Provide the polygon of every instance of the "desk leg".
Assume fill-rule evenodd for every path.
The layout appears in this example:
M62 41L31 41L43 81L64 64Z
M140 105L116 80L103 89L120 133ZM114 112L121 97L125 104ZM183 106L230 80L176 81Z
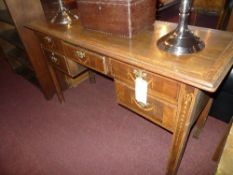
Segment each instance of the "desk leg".
M61 87L56 74L52 66L48 63L49 72L50 72L52 78L56 91L58 98L61 104L62 103L65 101Z
M177 120L176 126L173 134L172 145L170 152L166 173L166 175L174 175L176 174L182 158L186 145L187 140L190 132L195 115L195 106L198 102L197 98L198 90L192 87L184 85L182 85L179 100Z
M96 83L95 73L91 70L89 70L88 74L89 72L89 82L93 84Z
M205 124L206 120L208 116L208 114L213 102L213 100L214 99L210 98L207 104L204 109L201 113L197 121L194 132L193 137L197 139L198 139L201 132Z
M212 160L217 162L218 161L219 161L223 151L226 141L232 126L233 121L233 117L232 117L230 122L229 122L224 134L219 144L218 145L212 158Z

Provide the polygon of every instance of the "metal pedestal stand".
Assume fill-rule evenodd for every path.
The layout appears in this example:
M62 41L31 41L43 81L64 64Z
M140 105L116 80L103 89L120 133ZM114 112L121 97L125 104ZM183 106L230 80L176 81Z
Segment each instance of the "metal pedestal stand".
M62 0L57 1L59 2L59 8L60 8L57 14L51 19L51 23L66 25L67 25L71 24L73 20L78 19L78 16L73 14L68 10L65 8Z
M193 53L200 51L205 48L205 44L196 36L188 29L188 19L191 6L191 1L193 0L182 0L180 8L180 12L179 17L180 15L179 23L176 29L173 31L164 36L158 40L157 44L160 49L170 53L178 56L181 55Z

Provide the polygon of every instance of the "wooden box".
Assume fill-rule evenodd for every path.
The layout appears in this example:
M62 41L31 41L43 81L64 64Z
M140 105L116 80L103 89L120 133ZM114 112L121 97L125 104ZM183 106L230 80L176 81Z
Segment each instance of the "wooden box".
M113 34L130 38L135 34L140 31L147 27L152 25L155 19L155 8L156 0L77 0L78 8L80 19L82 24L85 28L103 32L106 33Z

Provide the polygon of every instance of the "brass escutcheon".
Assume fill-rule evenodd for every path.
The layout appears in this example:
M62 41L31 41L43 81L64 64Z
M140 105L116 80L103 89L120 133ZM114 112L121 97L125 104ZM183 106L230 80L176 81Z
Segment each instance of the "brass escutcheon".
M146 78L147 74L141 70L134 70L133 72L136 78L141 77L142 78Z
M82 59L85 58L86 54L85 56L85 52L81 51L76 51L76 55L80 58Z

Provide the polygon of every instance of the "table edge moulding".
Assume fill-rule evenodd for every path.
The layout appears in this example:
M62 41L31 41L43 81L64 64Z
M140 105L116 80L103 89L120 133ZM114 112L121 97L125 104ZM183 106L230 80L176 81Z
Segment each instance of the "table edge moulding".
M44 55L43 60L47 60L47 65L58 95L60 101L63 102L64 98L55 70L59 70L65 74L73 67L72 76L76 76L77 64L89 68L114 79L117 99L118 103L141 115L143 117L164 128L173 134L172 143L168 159L166 174L171 175L176 174L182 158L190 131L193 125L196 124L195 138L197 137L201 130L207 117L212 101L210 94L215 92L233 65L233 33L210 29L190 26L194 33L204 41L206 46L203 51L193 54L178 57L162 51L158 49L156 43L159 38L175 28L177 24L159 21L156 21L152 27L141 32L136 35L131 39L119 37L85 29L77 22L70 26L60 26L49 23L44 20L38 20L26 25L28 29L34 31L34 33L39 39L42 51L50 53ZM147 96L148 104L143 105L137 101L135 95L137 74L143 75L143 79L148 83L148 89ZM59 58L54 58L57 54ZM62 62L58 61L60 57Z

